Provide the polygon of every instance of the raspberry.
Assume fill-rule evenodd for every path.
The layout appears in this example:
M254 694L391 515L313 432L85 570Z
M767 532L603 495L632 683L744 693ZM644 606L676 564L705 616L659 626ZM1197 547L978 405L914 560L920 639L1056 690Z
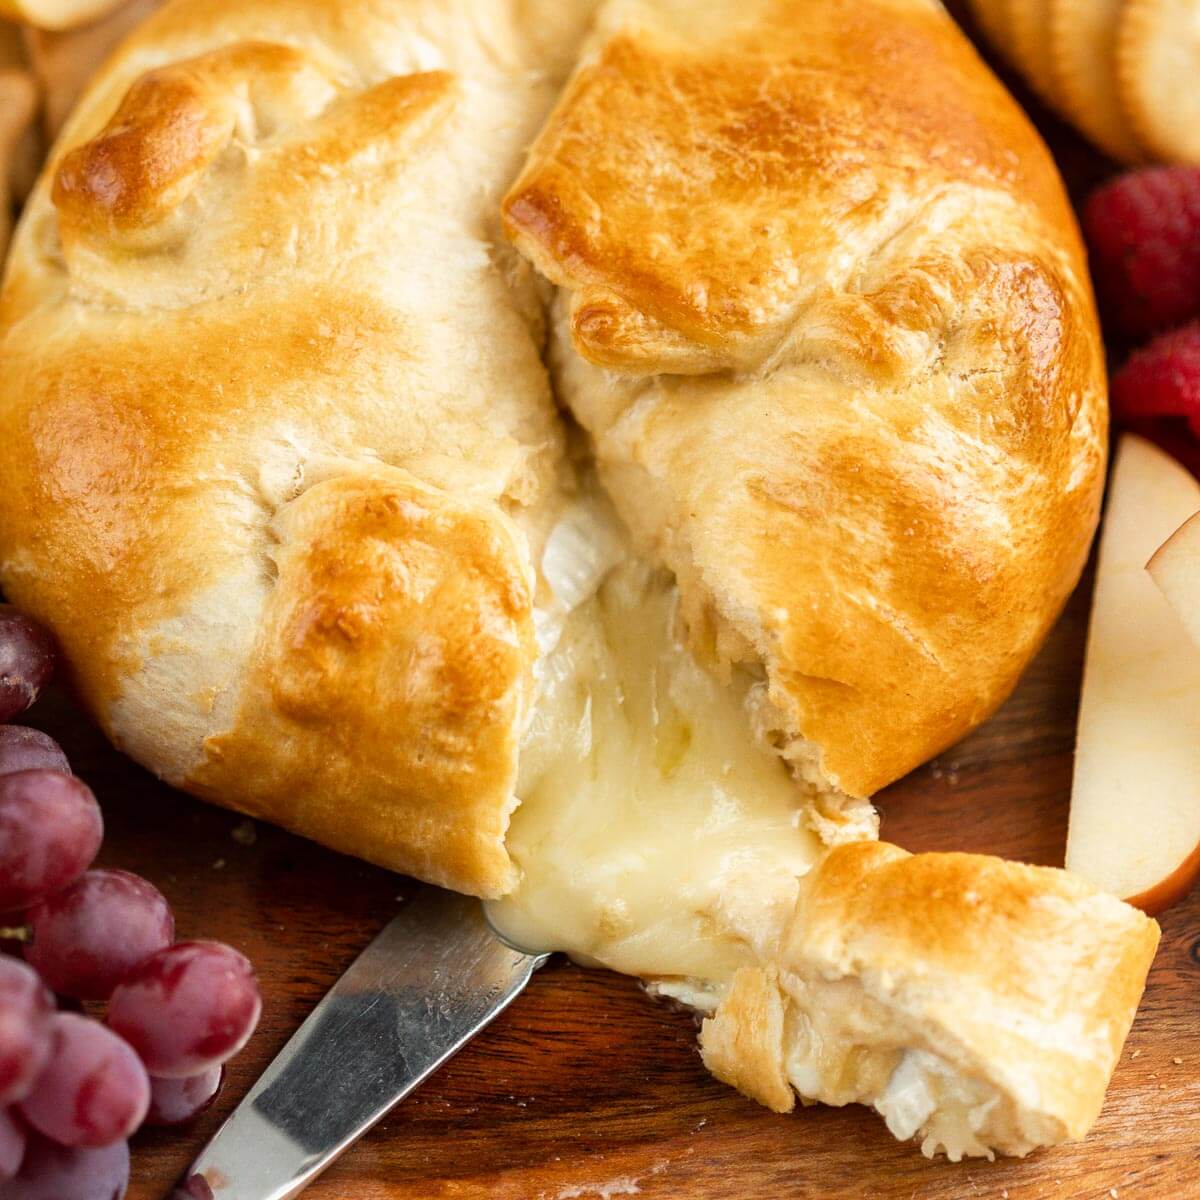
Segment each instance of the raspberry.
M1168 417L1185 418L1194 435L1200 436L1200 321L1162 335L1145 347L1135 352L1113 379L1110 391L1113 414L1120 422L1131 422Z
M1114 329L1135 338L1200 316L1200 167L1161 167L1129 172L1094 192L1085 206L1082 219L1101 303Z

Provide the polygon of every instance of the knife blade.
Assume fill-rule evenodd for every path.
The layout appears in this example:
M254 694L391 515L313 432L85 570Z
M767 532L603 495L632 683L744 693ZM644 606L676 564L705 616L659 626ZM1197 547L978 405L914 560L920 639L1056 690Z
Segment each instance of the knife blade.
M198 1157L175 1195L223 1200L291 1200L343 1152L510 1004L549 956L525 954L502 941L488 926L479 900L429 887L412 900L376 937L324 997Z

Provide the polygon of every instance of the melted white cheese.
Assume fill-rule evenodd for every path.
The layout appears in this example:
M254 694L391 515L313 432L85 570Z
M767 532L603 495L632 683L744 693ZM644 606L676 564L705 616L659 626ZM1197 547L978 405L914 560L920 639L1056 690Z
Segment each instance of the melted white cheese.
M817 858L822 847L805 822L804 795L777 754L755 739L746 705L754 680L743 674L724 685L699 666L682 643L675 616L675 592L669 577L627 558L562 621L555 648L542 660L540 701L522 749L519 797L506 844L522 873L516 892L488 906L490 919L505 937L528 949L566 951L579 960L642 976L726 980L738 966L754 960L754 953L737 932L737 915L728 913L731 897L754 897L768 910L773 896L794 897L795 881ZM576 603L588 568L576 562L560 588Z
M923 1153L930 1157L943 1152L953 1163L972 1155L994 1158L992 1146L1003 1145L1006 1153L1022 1156L1038 1146L1061 1140L1061 1134L1034 1121L1035 1129L1023 1129L1011 1105L1004 1102L998 1090L984 1082L965 1078L936 1053L910 1049L903 1054L883 1093L874 1100L874 1107L885 1118L889 1131L901 1141L920 1135Z
M812 806L801 768L799 781L756 730L762 728L763 686L744 671L723 684L699 665L683 643L672 580L632 557L610 514L587 501L569 512L551 536L543 562L545 589L538 621L540 697L522 748L518 796L506 844L522 875L515 892L487 906L491 922L510 942L532 951L565 951L584 963L601 965L650 980L652 989L709 1014L718 1008L738 967L775 960L802 878L824 851L814 826L831 841L875 835L870 806L823 815ZM862 995L853 980L816 980L801 990L809 1003L791 1009L782 1051L787 1079L799 1095L835 1103L873 1103L897 1138L921 1137L927 1155L942 1149L951 1158L988 1153L995 1143L1022 1154L1054 1132L1018 1129L1012 1110L989 1085L965 1079L935 1054L898 1045L879 1022L886 1014L862 1010Z

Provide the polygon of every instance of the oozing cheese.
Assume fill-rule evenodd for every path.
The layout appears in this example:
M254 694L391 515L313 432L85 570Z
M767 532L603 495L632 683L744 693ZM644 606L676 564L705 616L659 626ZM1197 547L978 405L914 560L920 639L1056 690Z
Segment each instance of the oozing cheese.
M691 977L720 982L754 956L726 909L744 894L769 907L771 896L794 897L795 883L820 853L820 843L804 822L803 794L777 754L756 740L745 704L755 681L743 673L726 686L700 667L680 641L670 577L627 558L612 570L596 592L566 615L555 648L544 658L541 697L522 750L518 807L506 843L523 876L515 893L488 906L491 921L512 942L531 949L565 950L578 959L645 977ZM573 589L589 573L580 567L565 574Z
M522 875L515 892L487 906L491 922L512 943L536 952L555 950L649 980L651 987L714 1016L704 1050L711 1069L771 1106L787 1107L779 1094L765 1095L763 1079L825 1103L871 1103L899 1139L920 1135L927 1155L943 1149L951 1158L990 1153L994 1144L1019 1154L1055 1138L1053 1130L1023 1128L1013 1105L986 1083L965 1078L935 1054L909 1046L884 1005L868 996L855 978L780 976L776 967L802 879L823 852L822 841L874 836L873 823L852 806L823 814L776 750L757 734L764 709L761 681L737 669L725 684L701 667L683 644L672 580L632 557L615 525L598 505L580 505L552 533L543 562L544 596L538 619L541 696L522 746L519 797L506 844ZM761 968L738 977L775 981L781 1026L772 1045L762 1015L736 1003L735 971L746 966Z

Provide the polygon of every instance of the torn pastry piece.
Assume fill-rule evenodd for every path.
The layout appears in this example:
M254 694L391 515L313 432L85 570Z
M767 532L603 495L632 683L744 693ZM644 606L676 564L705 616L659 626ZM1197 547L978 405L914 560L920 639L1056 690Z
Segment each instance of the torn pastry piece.
M560 393L591 435L601 480L642 553L669 567L678 587L677 638L742 700L741 725L790 762L810 801L788 834L736 789L749 770L696 769L712 785L654 829L627 773L609 807L598 761L558 788L560 811L527 790L509 837L522 882L492 910L501 929L658 980L658 989L716 1013L705 1033L706 1059L716 1072L773 1108L789 1108L793 1091L808 1099L875 1104L900 1136L919 1134L928 1153L1018 1153L1083 1134L1094 1118L1136 1005L1158 934L1151 921L1062 873L961 856L916 856L867 842L853 804L959 736L1002 701L1076 580L1096 518L1104 457L1103 371L1090 289L1074 223L1044 149L934 4L719 4L721 38L675 3L630 2L604 8L577 71L504 204L509 236L557 287L550 359ZM675 772L709 751L729 762L712 730L737 724L730 714L693 729ZM766 829L713 861L725 811L740 830ZM910 84L898 95L852 64L887 61ZM885 158L863 158L862 129L887 142ZM605 712L592 689L576 729ZM609 607L622 588L619 571L599 595Z
M1078 231L1051 160L1033 130L938 4L921 0L840 0L787 4L726 0L705 4L705 22L670 0L629 0L603 8L578 68L503 204L508 234L559 291L552 318L551 364L560 395L592 437L601 480L640 547L675 573L691 646L720 672L738 664L763 670L777 744L828 795L867 796L957 740L1004 700L1076 583L1097 520L1105 455L1104 375L1097 321ZM888 63L889 84L861 63Z
M968 1155L1024 1155L1036 1147L1084 1137L1099 1112L1109 1077L1117 1062L1158 940L1158 926L1135 909L1065 872L965 854L908 854L894 845L862 843L835 848L801 880L796 905L773 959L736 972L700 1035L704 1060L714 1073L779 1112L791 1109L793 1089L801 1098L831 1104L862 1103L875 1107L897 1138L919 1137L926 1154L945 1152L953 1161Z

